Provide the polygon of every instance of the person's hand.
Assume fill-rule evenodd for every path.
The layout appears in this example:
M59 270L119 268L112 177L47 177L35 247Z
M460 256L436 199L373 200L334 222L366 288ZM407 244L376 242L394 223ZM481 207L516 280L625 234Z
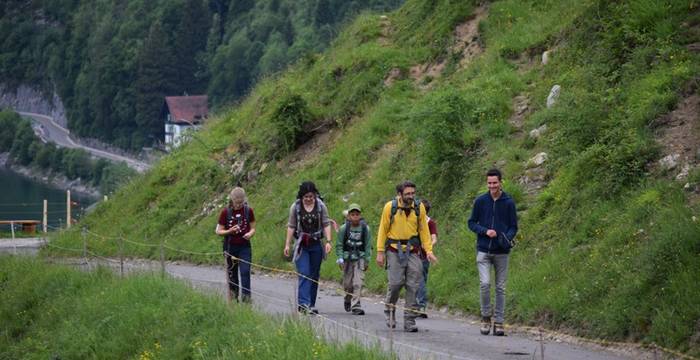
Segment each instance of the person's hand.
M385 259L384 252L379 252L377 253L376 262L379 267L384 267Z
M364 260L362 263L362 269L363 271L367 271L368 269L368 265L369 261L368 260Z
M336 262L339 266L339 268L342 272L343 271L344 263L344 259L342 258L338 258Z
M326 242L325 245L325 253L328 254L331 252L332 248L330 242Z
M486 235L491 238L493 238L497 236L497 232L495 230L491 229L489 229L488 231L487 229Z
M430 252L426 254L426 256L430 263L437 263L438 261L437 257L431 252Z
M249 233L245 233L243 236L244 239L249 240L250 240L250 239L252 236L252 232L247 232Z
M285 244L285 246L283 252L285 257L289 257L290 255L290 249L289 244Z

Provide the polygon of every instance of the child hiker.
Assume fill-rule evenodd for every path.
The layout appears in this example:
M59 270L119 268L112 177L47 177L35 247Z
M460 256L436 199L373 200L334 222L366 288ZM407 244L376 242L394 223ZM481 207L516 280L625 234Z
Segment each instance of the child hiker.
M339 228L336 243L336 248L337 262L343 274L343 286L346 294L344 298L344 308L346 312L351 312L355 315L364 315L365 313L361 306L361 294L364 278L364 273L367 269L370 260L371 252L371 236L368 226L362 218L360 205L352 204L348 208L348 212L345 223Z

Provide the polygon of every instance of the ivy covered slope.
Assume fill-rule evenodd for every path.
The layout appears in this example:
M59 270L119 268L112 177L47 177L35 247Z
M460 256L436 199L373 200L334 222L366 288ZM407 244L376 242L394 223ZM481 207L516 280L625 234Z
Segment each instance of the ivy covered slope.
M485 190L484 172L493 165L504 169L506 190L517 200L520 217L519 243L512 256L508 291L509 321L546 326L596 338L656 343L698 355L700 339L700 227L696 221L699 173L694 168L697 145L697 106L686 106L696 95L700 14L695 1L536 1L506 0L479 6L466 1L412 0L386 18L372 13L361 16L344 30L328 52L303 59L278 77L262 81L241 104L222 113L191 141L97 209L83 224L98 234L157 244L163 240L170 246L194 252L219 252L221 240L213 234L217 216L232 185L240 180L247 189L259 229L253 241L255 263L291 269L281 256L288 208L302 179L317 182L334 217L339 220L347 200L363 205L364 216L376 230L381 205L392 197L396 183L409 177L419 184L419 196L432 200L440 229L439 264L431 269L430 296L434 303L477 314L478 291L473 234L465 226L474 198ZM678 142L674 134L686 140L693 156L678 155L676 167L660 162ZM100 254L117 254L117 241L88 236L89 247ZM381 293L386 273L373 265L367 276L368 287ZM198 256L168 251L168 258L220 264L221 256ZM133 256L158 257L158 248L125 244L125 251ZM56 237L59 245L79 247L82 240L77 230ZM678 111L692 112L683 131L673 125ZM323 277L337 279L341 276L331 260L322 267ZM559 98L548 108L545 102L554 84L561 86ZM689 175L674 180L682 167ZM546 66L539 58L549 49Z

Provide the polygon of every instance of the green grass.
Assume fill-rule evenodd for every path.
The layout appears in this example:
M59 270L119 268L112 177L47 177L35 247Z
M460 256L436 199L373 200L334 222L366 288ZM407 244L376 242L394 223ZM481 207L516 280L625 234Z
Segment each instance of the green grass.
M84 358L118 359L133 358L144 359L269 358L282 359L377 359L390 358L377 348L366 350L358 344L337 345L317 336L308 322L284 317L273 318L258 314L246 306L229 306L218 296L200 294L181 282L150 275L137 275L121 279L105 268L86 273L60 266L48 264L40 260L2 256L0 260L0 294L3 300L0 304L0 357L9 359Z
M419 183L419 195L432 200L440 229L439 264L431 268L430 301L476 314L478 310L478 280L474 263L474 235L465 228L473 199L485 190L483 173L495 164L505 170L505 189L514 196L520 211L519 245L513 253L508 296L508 320L559 328L589 337L655 343L700 356L697 340L700 300L697 284L700 226L691 218L699 209L684 196L681 184L650 170L660 153L650 128L654 120L674 107L689 83L700 74L700 60L684 46L698 41L699 7L692 1L667 2L644 0L610 3L603 1L499 1L492 4L487 20L480 25L485 52L464 69L454 68L422 91L407 74L411 66L445 58L454 26L468 17L474 7L469 2L412 0L388 17L392 26L385 43L381 42L382 19L366 13L345 30L327 53L304 58L287 72L261 82L241 104L222 113L191 142L163 160L155 169L127 186L82 222L96 233L174 247L193 252L219 252L221 239L213 234L216 218L232 185L241 179L258 218L258 232L252 241L254 262L284 269L293 269L282 257L287 212L301 180L314 179L324 196L333 218L340 219L346 198L361 205L371 226L376 230L381 206L392 197L395 183L410 177ZM293 95L297 107L308 110L310 127L324 125L331 128L329 140L298 163L299 154L284 148L274 118ZM550 155L544 166L549 183L542 193L530 197L517 179L527 171L527 160L542 150ZM510 124L513 97L523 94L531 100L521 133ZM117 241L88 236L89 248L103 255L116 255ZM366 279L368 289L381 293L386 281L384 270L371 266ZM220 263L220 256L203 256L167 251L167 258L207 263ZM78 229L58 236L55 244L80 248L82 241ZM554 83L563 87L557 106L547 110L544 101ZM125 245L129 255L158 258L158 249ZM384 87L383 80L393 67L404 73L391 87ZM323 278L341 278L332 260L322 266ZM526 137L527 132L544 124L549 128L537 142ZM555 48L550 65L539 65L541 50ZM521 57L536 59L530 67L523 67ZM252 180L246 174L266 168ZM698 172L693 171L690 179L697 184Z

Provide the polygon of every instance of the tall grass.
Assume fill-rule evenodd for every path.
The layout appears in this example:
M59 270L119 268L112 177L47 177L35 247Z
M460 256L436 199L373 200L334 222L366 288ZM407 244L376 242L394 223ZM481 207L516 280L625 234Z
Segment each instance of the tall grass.
M380 359L389 357L377 349L365 350L357 344L337 345L318 337L308 322L284 318L273 319L256 313L246 306L227 306L220 297L201 295L181 282L148 275L131 276L124 280L114 276L110 270L102 269L88 273L29 259L4 256L0 258L0 333L0 358L17 359L82 358L121 359L129 358L148 359L260 358L291 359Z

